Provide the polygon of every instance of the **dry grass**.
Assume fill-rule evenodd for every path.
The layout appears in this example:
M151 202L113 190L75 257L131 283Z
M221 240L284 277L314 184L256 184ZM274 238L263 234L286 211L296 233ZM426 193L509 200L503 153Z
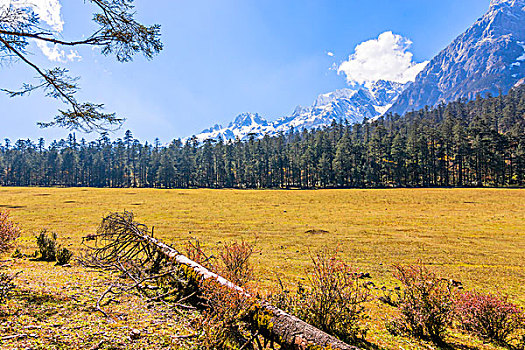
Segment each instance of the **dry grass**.
M68 267L55 266L51 263L16 260L8 262L6 267L23 273L15 280L18 287L5 305L0 305L0 337L17 335L21 337L0 342L0 349L6 350L31 349L53 350L57 349L161 349L179 344L181 337L194 333L189 326L190 319L165 308L152 309L138 298L130 295L120 298L116 304L104 305L104 309L111 315L107 319L95 310L95 303L110 282L119 277L78 266ZM135 339L131 339L133 330L139 331L140 335Z
M0 208L11 210L12 217L19 222L24 232L19 244L23 252L30 253L35 249L34 233L44 227L57 232L65 244L74 250L79 248L80 237L94 232L103 215L113 211L133 210L139 221L155 227L155 235L170 243L180 244L195 236L213 250L218 243L236 240L257 241L258 255L254 256L255 271L263 287L274 286L278 273L289 285L302 277L310 262L309 253L325 245L339 247L349 263L371 274L376 285L392 284L391 265L395 263L414 263L419 260L439 270L440 274L463 282L465 287L481 290L501 290L525 306L525 190L471 189L356 190L282 191L104 189L0 188ZM382 320L390 312L376 302L372 307L370 340L380 347L414 349L424 346L406 339L391 337L385 333ZM490 348L462 335L450 340L479 348Z

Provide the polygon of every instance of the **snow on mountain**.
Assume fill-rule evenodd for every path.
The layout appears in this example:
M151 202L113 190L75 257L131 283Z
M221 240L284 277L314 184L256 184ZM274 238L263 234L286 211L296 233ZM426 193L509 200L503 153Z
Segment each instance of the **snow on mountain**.
M488 12L435 57L416 78L415 82L402 93L389 111L401 114L411 110L417 110L427 106L434 106L443 102L447 103L461 98L474 99L478 94L485 95L489 94L498 95L500 91L506 93L521 80L525 77L525 0L492 0Z
M195 136L200 143L208 139L218 140L220 138L224 140L246 139L251 135L258 138L267 135L271 136L280 133L286 133L293 129L297 131L304 129L315 129L330 125L334 121L347 121L351 123L360 122L365 118L372 119L384 114L392 105L407 85L381 80L356 89L342 89L319 95L313 105L308 107L298 106L291 115L286 116L272 122L266 120L257 114L249 113L240 114L226 127L217 125L203 131Z
M251 135L258 137L280 133L285 133L291 130L314 129L329 125L334 121L360 122L365 118L372 119L389 112L403 114L409 111L452 101L462 98L473 99L479 94L484 95L489 94L496 95L501 91L506 93L514 86L525 84L525 0L491 0L489 11L435 57L430 62L417 76L415 82L404 85L382 80L354 89L343 89L319 95L313 105L308 107L298 106L292 114L272 122L267 121L256 114L245 113L240 115L226 127L217 125L196 135L199 141L222 138L224 140L245 139Z
M237 138L244 139L250 134L263 135L273 130L272 125L257 114L249 113L242 113L235 118L227 127L223 127L217 124L213 128L206 129L196 136L199 142L209 139L217 140L221 138L224 140L232 140Z
M518 0L491 0L490 4L490 8L492 9L499 6L504 5L516 6L514 5L517 3L521 3L524 1Z

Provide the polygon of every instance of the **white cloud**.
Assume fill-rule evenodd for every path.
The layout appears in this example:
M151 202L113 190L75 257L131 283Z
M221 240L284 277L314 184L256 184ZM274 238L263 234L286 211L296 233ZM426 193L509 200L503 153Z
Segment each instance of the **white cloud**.
M0 7L13 6L17 8L30 8L39 16L40 20L48 24L53 30L57 32L62 32L64 23L61 16L61 5L59 0L0 0Z
M49 43L38 40L35 40L35 42L42 52L50 61L59 62L63 62L65 54L65 52L57 47L59 46L57 45L50 45Z
M0 0L0 8L11 6L18 8L30 8L38 15L40 20L45 23L55 32L61 33L63 30L64 21L62 20L61 11L62 6L59 0ZM80 61L82 58L77 51L70 50L68 54L57 45L53 45L49 43L38 40L34 40L38 47L47 58L51 61L63 63L69 61Z
M81 56L75 51L71 49L69 55L63 50L60 49L58 45L52 45L49 43L38 40L35 40L35 42L42 52L50 61L63 63L69 61L81 61Z
M334 53L330 51L326 53L328 54L327 55L331 57L334 57Z
M402 83L406 83L410 81L414 81L417 75L429 62L415 63L413 60L413 54L408 51L412 43L409 39L389 31L383 33L376 39L366 41L356 46L354 54L350 55L348 60L343 62L338 68L338 73L345 73L347 81L351 85L368 83L380 80L387 80Z
M70 50L70 53L65 57L70 61L81 61L82 59L82 58L78 53L78 52L74 50Z

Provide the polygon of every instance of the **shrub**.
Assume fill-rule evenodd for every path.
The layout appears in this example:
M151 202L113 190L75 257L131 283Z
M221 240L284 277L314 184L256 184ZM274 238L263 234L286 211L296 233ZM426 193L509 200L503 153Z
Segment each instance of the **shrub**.
M71 251L64 247L61 247L57 242L57 234L53 232L48 235L46 228L40 232L40 234L36 237L37 241L38 249L36 256L39 256L39 260L51 262L56 261L58 265L64 265L68 263L73 255Z
M0 211L0 254L6 253L13 248L13 244L16 239L20 236L20 229L17 224L13 223L11 220L8 212ZM10 292L15 288L15 284L13 282L17 275L18 274L12 275L4 273L0 273L0 303L4 303L9 297Z
M40 260L47 261L55 261L56 259L57 244L56 240L57 238L57 234L53 232L48 236L46 228L40 232L40 234L36 237L38 248L38 252L40 256Z
M13 247L13 243L20 235L20 229L17 224L13 223L11 220L8 212L0 211L0 254L8 252Z
M398 334L402 333L407 334L423 339L441 343L448 327L452 324L454 313L454 290L452 285L449 280L439 278L432 272L420 265L403 266L395 265L394 277L398 279L402 284L404 288L398 292L397 307L401 314L397 319L387 325L387 329L393 334Z
M346 342L352 342L366 335L366 330L362 326L362 322L366 317L363 304L369 297L369 290L362 285L358 276L351 267L339 259L337 251L324 249L312 256L313 268L308 277L306 287L299 283L296 294L282 289L280 294L272 296L272 301L279 307L295 315L316 327Z
M206 302L205 309L201 316L195 319L193 326L200 330L199 343L199 349L236 349L243 348L249 344L250 331L245 319L248 314L250 307L254 304L254 300L231 289L220 284L213 280L203 280L200 285L200 290Z
M253 278L253 269L250 265L249 260L254 251L254 247L246 242L237 243L237 241L229 244L225 244L219 254L220 259L222 263L221 273L232 282L240 286L243 286Z
M250 328L247 322L250 307L256 302L253 298L224 286L212 279L199 281L200 298L204 301L204 312L195 321L194 327L200 330L199 348L207 349L250 348ZM204 253L199 242L190 242L187 247L188 256L193 260L218 273L239 286L246 288L246 284L252 279L253 273L249 260L254 251L254 247L246 242L239 243L235 242L224 244L218 254L219 258L216 265L212 265L213 256L209 256Z
M460 323L462 328L474 334L487 341L491 341L497 343L506 343L511 340L508 338L516 331L525 327L525 316L522 308L508 301L508 296L499 296L492 294L483 294L474 291L463 293L457 298L456 309L456 314Z
M61 266L69 263L71 258L73 255L73 253L71 251L64 247L60 247L56 252L56 257L57 265L59 265Z

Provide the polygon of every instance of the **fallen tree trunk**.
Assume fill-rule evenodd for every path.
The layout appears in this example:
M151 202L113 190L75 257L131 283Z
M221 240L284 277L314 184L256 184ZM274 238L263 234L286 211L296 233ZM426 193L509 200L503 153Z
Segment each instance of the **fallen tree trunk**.
M316 349L324 348L329 349L352 350L359 350L357 347L351 346L326 333L290 314L264 301L260 301L252 310L252 323L260 334L278 343L284 348L297 350ZM191 260L172 247L148 235L144 235L143 238L152 244L170 260L182 265L186 266L203 279L213 279L218 283L248 296L250 296L243 289L217 274L207 269L201 265Z
M247 313L251 325L262 336L281 345L282 349L300 350L317 349L359 350L359 348L349 345L263 300L257 300ZM196 281L201 280L212 280L229 289L247 297L252 297L245 290L187 257L174 248L153 237L149 233L144 225L133 223L133 214L126 212L122 214L114 214L129 224L126 232L122 230L114 233L114 235L132 237L116 245L114 237L110 239L106 237L112 233L106 228L105 232L86 237L90 239L106 239L110 243L98 251L103 253L105 259L109 256L114 257L116 247L120 245L126 247L130 255L136 256L141 249L149 249L164 257L169 261L181 266L187 277ZM103 221L101 227L105 226Z

